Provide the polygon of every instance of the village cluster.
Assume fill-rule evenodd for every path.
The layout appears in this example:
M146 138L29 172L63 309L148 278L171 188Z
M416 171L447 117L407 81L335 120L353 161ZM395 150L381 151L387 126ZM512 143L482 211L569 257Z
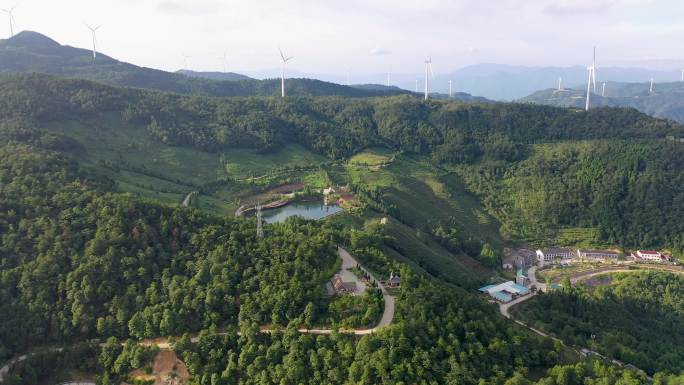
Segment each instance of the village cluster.
M505 260L503 264L503 269L513 269L517 267L529 267L537 264L541 266L552 264L568 265L575 263L610 263L614 264L623 263L627 264L632 263L671 263L671 257L659 251L643 250L638 250L629 254L623 258L621 253L615 251L609 250L573 249L569 248L549 248L547 249L539 249L535 251L524 249L516 250L513 254L512 258Z
M576 263L628 264L641 263L652 263L665 264L672 263L671 257L658 251L646 250L638 250L623 257L621 253L610 250L603 250L560 248L550 248L535 250L523 249L515 250L503 263L503 269L517 269L516 280L481 287L479 291L487 294L495 300L502 303L507 303L519 297L530 294L531 281L527 273L527 269L535 265L541 267L552 265L570 265Z

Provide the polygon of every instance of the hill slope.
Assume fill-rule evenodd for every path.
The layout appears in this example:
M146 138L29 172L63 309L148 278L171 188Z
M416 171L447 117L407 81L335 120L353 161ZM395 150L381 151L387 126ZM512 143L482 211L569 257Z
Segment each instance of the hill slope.
M34 125L60 135L50 139L51 146L94 154L94 162L130 184L130 176L118 171L145 175L134 183L141 191L150 191L149 185L163 184L152 191L161 195L175 190L179 200L186 191L200 190L215 199L212 204L234 210L241 189L254 188L240 181L251 176L267 175L263 181L284 183L317 172L339 175L313 178L356 184L379 211L395 216L413 227L442 238L443 242L477 257L481 250L468 244L469 235L484 240L490 221L472 210L472 204L450 205L450 196L460 196L461 180L479 196L490 214L496 215L514 239L530 240L549 236L566 227L596 227L603 242L631 247L672 247L680 251L684 226L679 182L684 175L676 163L684 146L664 140L668 136L684 137L683 126L652 118L632 109L596 108L588 112L526 104L487 103L477 104L431 100L427 102L407 96L360 99L329 97L202 98L131 89L122 89L80 80L63 80L41 75L0 77L0 118L8 125L7 139L25 138L21 126ZM340 163L374 145L404 154L381 171L340 169ZM240 171L244 163L262 164L267 158L272 166L254 168L254 173ZM116 142L116 151L94 147ZM451 180L447 171L457 172L458 180ZM463 227L454 233L453 218ZM402 156L417 156L414 162Z
M591 100L591 106L630 107L655 117L671 119L680 122L684 122L684 82L659 83L654 85L654 91L650 93L650 83L629 83L607 82L605 97L592 93ZM548 105L564 107L584 108L586 99L586 91L571 89L557 90L547 89L531 94L520 101Z
M158 90L186 94L196 94L212 96L233 96L276 95L280 94L280 81L275 79L269 80L258 80L231 75L233 81L206 79L211 75L189 76L141 67L119 61L100 53L94 61L90 50L61 45L48 37L36 32L24 31L7 40L0 40L0 73L42 73L65 77L79 78L97 81L114 85ZM311 79L287 79L287 86L289 95L335 95L353 97L362 97L408 93L400 90L364 90ZM213 77L227 77L227 73Z

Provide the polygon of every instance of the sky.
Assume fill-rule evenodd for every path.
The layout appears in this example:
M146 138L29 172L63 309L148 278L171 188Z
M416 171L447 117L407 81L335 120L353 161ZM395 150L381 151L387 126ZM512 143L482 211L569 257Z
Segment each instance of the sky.
M279 63L279 46L289 56L295 56L290 65L294 71L311 73L380 72L408 73L421 71L426 57L432 57L435 72L448 72L472 64L484 62L532 66L569 66L590 64L592 45L598 46L598 57L601 64L626 64L658 60L684 60L684 0L319 0L20 0L14 12L17 29L38 31L64 44L80 47L90 47L90 33L83 24L102 25L98 33L99 50L117 59L159 69L176 70L186 66L193 70L214 71L225 70L246 73L277 70ZM0 38L9 37L9 27L5 15L0 14ZM13 7L17 0L0 0L0 8Z

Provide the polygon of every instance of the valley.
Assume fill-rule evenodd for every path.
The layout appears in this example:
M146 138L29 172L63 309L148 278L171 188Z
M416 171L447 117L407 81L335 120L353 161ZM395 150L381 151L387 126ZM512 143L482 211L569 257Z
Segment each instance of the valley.
M175 383L189 385L311 384L622 385L675 385L681 381L682 278L672 273L684 255L684 147L671 138L684 137L684 126L627 108L576 109L520 103L495 103L477 98L424 98L390 87L352 87L305 79L288 79L288 97L279 97L278 80L258 80L233 74L171 73L129 65L103 55L90 62L90 51L60 45L44 36L25 32L0 43L0 263L0 385L42 385L86 379L99 385ZM531 267L528 278L511 252L552 250L560 245L574 251L580 259L600 254L617 265L552 268ZM627 250L662 250L671 258L670 272L632 260L645 271L625 272ZM568 262L559 255L544 262Z

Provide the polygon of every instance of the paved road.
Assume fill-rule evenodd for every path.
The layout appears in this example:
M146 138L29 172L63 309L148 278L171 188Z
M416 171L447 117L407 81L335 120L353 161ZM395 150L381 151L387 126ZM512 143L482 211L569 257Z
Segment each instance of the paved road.
M671 273L676 274L684 275L684 270L674 270L663 267L657 266L648 266L640 265L638 269L630 269L622 267L618 268L604 268L599 271L588 271L577 274L570 277L571 283L579 282L590 278L595 276L613 273L626 272L643 272L647 270L655 270L667 272Z
M528 271L528 278L530 279L531 285L532 286L537 288L542 291L546 292L547 290L546 284L544 283L539 282L536 277L536 272L537 266L532 266Z
M514 319L510 313L510 308L535 296L537 293L532 294L517 298L517 299L508 303L502 303L499 308L502 315L507 318L541 336L552 339L571 349L580 355L584 355L588 353L599 357L607 361L610 361L624 367L628 365L618 360L611 359L595 351L584 348L582 350L567 345L561 340L544 332L530 326L519 320ZM678 274L684 274L684 270L673 270L660 266L638 266L642 269L614 268L603 268L598 271L591 271L583 272L571 278L571 282L574 283L599 275L620 272L638 272L648 270L655 270L666 271ZM546 285L538 282L536 279L536 265L528 270L528 274L531 284L541 290L546 291ZM646 375L648 379L653 380L650 376ZM631 365L635 368L644 372L643 370Z
M395 311L395 298L391 296L379 279L376 278L369 270L365 270L369 272L370 280L377 282L383 296L384 302L384 308L383 315L379 323L374 328L370 329L354 330L355 334L370 334L382 327L390 325L393 319ZM348 251L341 247L338 247L338 253L343 261L343 267L345 263L345 260L353 265L359 264Z

